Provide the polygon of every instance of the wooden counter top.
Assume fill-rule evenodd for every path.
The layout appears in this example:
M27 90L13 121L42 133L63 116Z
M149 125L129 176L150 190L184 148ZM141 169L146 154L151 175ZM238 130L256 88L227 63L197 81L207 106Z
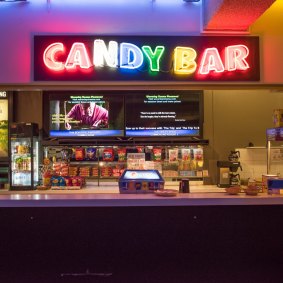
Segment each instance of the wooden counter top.
M246 205L283 205L283 195L268 195L265 193L260 193L256 196L249 196L244 193L236 195L228 195L225 190L214 186L191 186L189 194L179 194L173 197L164 197L153 194L120 194L117 186L104 185L99 187L95 186L89 186L80 190L52 190L16 191L0 190L0 207L104 207L157 206L203 206Z

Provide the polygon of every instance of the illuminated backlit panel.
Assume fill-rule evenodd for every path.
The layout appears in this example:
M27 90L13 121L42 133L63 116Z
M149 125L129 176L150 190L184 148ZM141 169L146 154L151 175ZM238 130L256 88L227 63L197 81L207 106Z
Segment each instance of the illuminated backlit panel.
M174 81L178 82L211 81L233 81L260 81L259 37L253 36L127 36L63 35L46 36L34 36L33 73L34 81Z

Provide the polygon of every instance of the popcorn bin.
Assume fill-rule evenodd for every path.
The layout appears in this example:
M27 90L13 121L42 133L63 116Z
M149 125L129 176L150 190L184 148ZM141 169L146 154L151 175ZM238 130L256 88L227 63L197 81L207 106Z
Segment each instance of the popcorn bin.
M160 174L158 170L134 170L126 169L123 173L119 179L119 189L120 193L153 193L158 190L163 190L164 188L164 180L163 178Z

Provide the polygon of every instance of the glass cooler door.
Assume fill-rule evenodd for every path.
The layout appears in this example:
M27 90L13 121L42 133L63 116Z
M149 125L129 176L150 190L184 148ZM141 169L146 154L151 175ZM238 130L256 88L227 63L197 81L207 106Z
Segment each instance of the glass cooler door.
M33 141L27 137L11 138L11 187L21 189L32 189L34 185L33 175L33 171L34 167L32 162L33 158L32 145Z
M33 180L33 186L36 186L38 184L39 180L39 138L37 137L33 137L33 171L33 176L32 174Z

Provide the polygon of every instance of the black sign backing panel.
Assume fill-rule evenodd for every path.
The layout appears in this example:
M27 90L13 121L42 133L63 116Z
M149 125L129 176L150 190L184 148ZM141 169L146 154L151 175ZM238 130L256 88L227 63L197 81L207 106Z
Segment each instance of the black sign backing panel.
M170 36L166 37L162 36L113 36L58 35L54 36L34 36L34 81L142 81L229 81L260 81L259 47L259 38L247 36ZM44 59L44 55L48 47L55 43L61 43L64 47L64 52L56 52L56 60L64 65L69 55L74 43L81 43L85 48L91 67L83 69L79 65L72 69L52 70L46 66ZM94 41L99 39L104 41L107 49L111 40L117 42L118 50L117 57L118 65L114 68L107 65L97 66L93 66L94 45ZM142 64L137 68L128 69L120 67L121 61L120 53L122 43L126 43L135 46L142 52L143 56ZM225 49L232 46L244 46L248 54L245 60L249 67L244 70L237 69L228 71L226 67L228 61ZM193 49L196 54L196 58L192 61L196 68L192 73L176 73L175 69L176 63L176 58L175 56L177 47ZM149 46L154 53L158 45L164 47L163 53L159 60L159 66L158 71L150 69L150 61L142 49L143 46ZM206 62L212 66L207 74L200 73L200 69L205 56ZM225 69L218 71L212 70L216 60L220 60ZM208 49L213 55L209 55ZM128 56L131 59L132 53Z

